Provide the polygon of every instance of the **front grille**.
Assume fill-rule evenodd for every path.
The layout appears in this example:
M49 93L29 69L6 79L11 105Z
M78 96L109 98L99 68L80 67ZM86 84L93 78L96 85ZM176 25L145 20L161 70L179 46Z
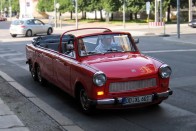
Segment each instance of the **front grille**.
M150 79L140 80L136 81L120 82L111 83L109 87L109 92L122 92L127 91L140 89L152 87L156 87L157 86L156 79L157 78L152 78Z

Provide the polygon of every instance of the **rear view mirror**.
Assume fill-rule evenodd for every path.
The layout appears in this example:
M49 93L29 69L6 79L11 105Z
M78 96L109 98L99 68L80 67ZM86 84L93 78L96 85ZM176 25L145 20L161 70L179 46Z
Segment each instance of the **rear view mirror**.
M135 38L137 39L134 39L134 43L137 44L139 43L139 38Z

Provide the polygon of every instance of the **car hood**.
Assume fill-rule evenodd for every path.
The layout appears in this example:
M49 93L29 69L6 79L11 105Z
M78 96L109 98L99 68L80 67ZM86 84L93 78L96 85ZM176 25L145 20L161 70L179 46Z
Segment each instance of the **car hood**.
M151 60L153 59L143 55L137 55L133 54L135 55L127 55L119 56L111 57L113 56L107 57L107 56L90 60L86 60L85 63L86 64L91 67L101 71L105 73L108 78L124 78L135 77L139 77L148 75L152 75L156 73L157 73L157 68L154 63L154 60Z

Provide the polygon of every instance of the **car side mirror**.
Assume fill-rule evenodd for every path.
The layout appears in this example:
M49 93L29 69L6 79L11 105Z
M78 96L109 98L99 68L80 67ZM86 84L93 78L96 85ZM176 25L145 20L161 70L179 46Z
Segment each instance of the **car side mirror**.
M134 39L134 43L137 44L139 43L139 38L135 38L137 39Z

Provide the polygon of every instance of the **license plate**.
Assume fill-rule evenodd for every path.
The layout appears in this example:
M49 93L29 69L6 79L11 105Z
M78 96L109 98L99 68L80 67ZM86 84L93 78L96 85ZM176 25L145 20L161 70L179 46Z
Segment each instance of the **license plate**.
M123 105L129 105L134 104L145 103L152 102L152 95L147 95L143 96L131 97L124 98L123 101Z

